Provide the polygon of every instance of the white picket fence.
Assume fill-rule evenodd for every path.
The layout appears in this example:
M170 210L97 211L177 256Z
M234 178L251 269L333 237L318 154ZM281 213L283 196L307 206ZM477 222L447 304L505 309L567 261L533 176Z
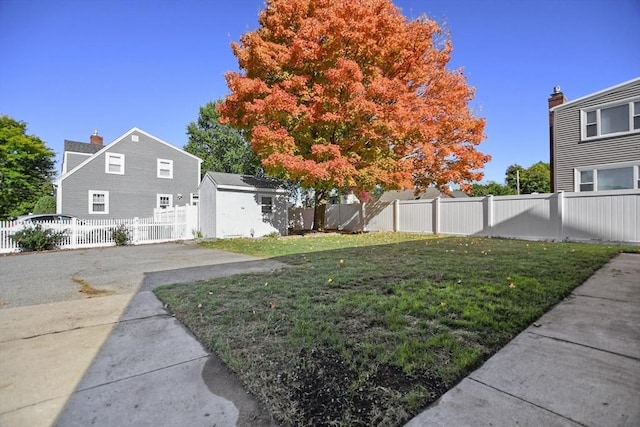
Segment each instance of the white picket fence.
M69 222L46 221L41 223L43 228L50 228L55 231L63 231L63 239L57 248L64 249L71 249L110 246L116 245L111 235L114 230L122 226L128 231L129 243L135 245L194 239L198 229L198 215L197 206L191 206L187 205L153 211L155 216L148 218L115 219L73 219ZM20 246L10 237L25 226L12 221L5 222L0 221L0 253L20 252Z
M538 240L559 240L640 243L640 190L612 191L571 193L563 192L548 194L509 196L494 196L470 198L441 198L426 200L340 205L328 205L326 215L326 228L350 231L395 231L473 236L486 236ZM289 210L289 223L294 230L310 230L313 223L313 209L294 208Z

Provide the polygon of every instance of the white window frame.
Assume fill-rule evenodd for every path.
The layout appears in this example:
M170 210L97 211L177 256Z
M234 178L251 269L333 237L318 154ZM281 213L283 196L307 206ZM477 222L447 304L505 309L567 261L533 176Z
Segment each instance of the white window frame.
M611 190L598 190L598 170L614 169L633 168L633 178L634 190L640 189L640 162L625 162L619 163L587 166L574 169L574 192L581 192L580 188L581 184L581 172L586 171L593 171L593 176L592 180L593 190L587 190L583 192L608 191L625 191L631 189Z
M199 204L199 194L197 193L190 193L190 205L195 206Z
M106 153L105 158L105 173L110 174L125 175L125 155L117 153ZM121 167L119 171L110 171L109 167L112 159L117 160L118 161L112 164L117 164Z
M171 194L157 194L157 208L160 209L168 208L173 206L173 195ZM164 197L168 198L169 202L168 205L167 205L163 207L161 204L161 198L162 198Z
M261 213L264 214L273 214L274 210L274 206L275 200L273 196L269 195L259 195L260 204L261 208ZM269 199L271 203L264 203L265 199Z
M157 159L157 176L158 178L167 179L173 179L173 160L165 159ZM170 175L166 176L161 174L161 171L167 169L168 169ZM164 165L169 166L163 168L163 164Z
M640 133L640 129L634 129L634 117L640 116L640 111L635 111L635 103L640 101L640 97L635 97L586 108L581 109L580 119L581 131L581 141L589 141L603 138L607 138L637 133ZM629 130L604 134L602 134L601 129L602 122L601 117L601 110L617 107L623 105L628 105L629 121ZM591 123L587 123L587 115L594 112L596 113L596 135L592 136L587 136L587 125Z
M101 215L105 215L109 214L109 191L95 190L88 190L88 210L89 214ZM100 195L104 195L104 203L105 207L104 211L94 211L94 207L93 198L94 195Z

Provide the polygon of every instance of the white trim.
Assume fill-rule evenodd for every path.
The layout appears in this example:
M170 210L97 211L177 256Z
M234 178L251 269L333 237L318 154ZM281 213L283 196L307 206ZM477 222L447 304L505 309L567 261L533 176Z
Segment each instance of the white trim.
M634 111L634 102L640 102L640 97L631 97L623 99L580 109L580 130L581 142L634 134L640 133L640 129L633 129L634 124L633 117L640 114L640 110L639 112ZM618 107L628 105L628 120L629 130L604 134L601 133L602 120L601 117L601 111L607 109ZM595 123L597 131L595 136L587 137L587 115L592 112L596 112L596 121Z
M273 193L271 194L287 193L287 189L271 189L256 187L233 186L231 185L217 185L216 183L216 187L220 190L239 191L250 192Z
M162 159L158 158L157 161L157 178L166 179L173 179L173 170L174 172L173 164L173 160L169 159ZM167 176L161 175L161 170L164 170L168 168L164 168L160 167L163 165L168 165L169 175Z
M109 191L95 190L88 190L88 214L103 215L109 214ZM93 195L103 194L105 199L104 201L105 209L104 211L93 211Z
M56 213L61 215L62 211L62 187L54 183L54 187L56 191Z
M570 106L593 97L595 97L617 89L622 87L628 85L638 82L640 82L640 76L635 78L627 81L596 92L590 94L565 103L561 104L550 109L551 112Z
M120 153L107 152L105 155L105 174L110 174L125 175L125 155ZM111 158L120 159L119 167L120 165L120 171L109 171L109 167L111 163L110 160Z
M168 204L163 208L169 208L173 206L173 195L171 194L157 194L156 201L156 208L159 209L163 209L160 202L161 198L165 197L168 198Z
M591 165L574 168L574 192L579 193L586 193L606 191L617 191L638 190L640 186L639 184L640 178L640 161L631 161L629 162L621 162L595 165ZM629 168L633 167L633 183L634 187L631 189L607 190L598 190L598 170ZM593 191L580 191L581 178L580 173L584 171L593 171Z

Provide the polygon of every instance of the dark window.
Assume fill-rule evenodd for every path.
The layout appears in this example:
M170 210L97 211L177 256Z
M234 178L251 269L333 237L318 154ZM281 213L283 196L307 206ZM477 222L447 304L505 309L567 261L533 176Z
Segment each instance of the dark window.
M263 197L265 196L261 197L261 205L262 213L272 213L273 211L273 198L271 197Z

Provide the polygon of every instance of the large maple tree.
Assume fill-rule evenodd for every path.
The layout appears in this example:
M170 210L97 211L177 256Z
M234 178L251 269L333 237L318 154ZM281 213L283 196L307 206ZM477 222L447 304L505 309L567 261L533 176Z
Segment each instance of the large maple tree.
M425 16L409 21L390 0L268 0L259 17L259 28L241 36L240 42L231 44L241 71L226 73L226 80L231 92L219 109L222 122L244 129L267 174L297 182L303 187L315 189L317 206L324 204L332 188L370 190L378 184L387 189L422 188L433 186L446 190L450 183L458 183L464 190L472 182L482 179L481 167L491 158L475 149L484 137L484 119L474 116L468 105L475 93L460 70L447 70L453 47L447 33L434 21ZM322 228L322 217L316 216L315 228Z

